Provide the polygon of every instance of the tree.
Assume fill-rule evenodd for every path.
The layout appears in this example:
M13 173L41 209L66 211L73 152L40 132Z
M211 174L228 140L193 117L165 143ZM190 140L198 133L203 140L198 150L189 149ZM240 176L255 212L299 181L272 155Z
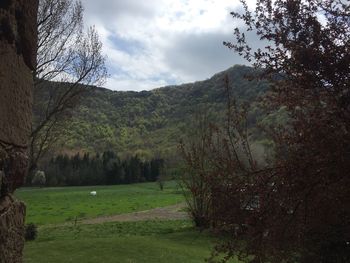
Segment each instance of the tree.
M43 171L37 170L32 180L32 185L40 186L41 187L45 185L46 181L45 173Z
M191 130L194 134L188 135L188 142L181 141L180 146L180 150L185 162L185 168L180 178L180 185L182 188L189 211L189 214L196 227L203 229L209 227L211 219L210 213L211 201L210 181L209 179L210 175L208 169L210 166L208 162L212 159L209 157L210 150L210 144L208 140L211 136L210 122L208 121L208 117L204 114L200 115L198 114L195 119L196 119L195 125Z
M34 92L34 97L39 100L34 105L33 110L37 118L33 120L33 126L31 135L30 152L30 170L35 169L39 160L52 146L62 134L65 126L65 122L69 119L71 112L79 103L84 94L90 91L92 85L101 85L107 76L105 64L105 58L102 54L102 45L95 29L91 26L85 33L83 26L83 7L81 1L69 0L39 0L39 7L37 25L38 35L37 58L37 65L33 73L35 83Z
M166 174L167 167L166 169L165 165L163 161L160 166L160 169L159 174L157 178L157 182L160 189L162 191L164 190L165 182L165 181L167 177L167 172Z
M350 14L349 5L345 1L293 0L259 0L254 11L249 10L247 3L243 1L243 14L232 12L233 17L244 22L247 31L254 31L260 39L269 43L265 49L254 50L246 40L246 33L237 28L235 30L236 42L224 44L243 56L257 67L264 69L260 77L269 79L272 89L264 99L266 109L275 111L284 106L288 113L288 124L284 127L265 127L266 130L274 141L275 147L274 163L261 167L255 164L254 157L251 164L244 159L238 163L234 153L238 146L227 148L230 143L229 129L236 130L240 127L239 122L226 125L227 131L223 140L215 141L216 135L212 136L206 147L207 151L215 152L205 180L209 180L211 188L211 220L216 223L215 229L229 233L231 237L217 249L230 257L238 253L246 260L256 262L350 262L350 227L348 223L350 219L350 195L348 190L350 186L350 54Z

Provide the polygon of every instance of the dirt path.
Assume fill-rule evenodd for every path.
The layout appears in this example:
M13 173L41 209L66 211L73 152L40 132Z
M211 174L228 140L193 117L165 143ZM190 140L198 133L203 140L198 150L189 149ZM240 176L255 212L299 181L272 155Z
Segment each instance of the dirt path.
M171 220L184 219L188 218L188 214L184 210L187 204L183 203L165 207L161 207L148 210L130 213L110 216L106 216L88 219L79 220L79 223L84 224L96 224L108 222L118 222L131 221L154 220Z

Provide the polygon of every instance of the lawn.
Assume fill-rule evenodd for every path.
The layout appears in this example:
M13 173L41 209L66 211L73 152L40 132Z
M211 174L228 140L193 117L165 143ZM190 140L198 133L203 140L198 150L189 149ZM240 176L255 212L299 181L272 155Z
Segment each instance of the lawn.
M175 221L144 221L134 222L112 223L89 225L64 226L50 227L44 226L40 227L38 238L34 241L26 242L24 254L24 261L28 263L35 262L53 262L102 262L106 263L111 262L156 263L195 262L203 262L210 255L215 238L206 233L201 233L194 229L190 221L182 220ZM234 260L232 262L239 262Z
M156 183L147 183L127 185L104 186L68 187L46 188L22 188L17 190L15 195L26 203L27 211L26 223L34 223L39 225L64 223L78 219L126 213L138 211L175 204L184 201L183 196L175 181L170 182L166 182L163 192ZM97 191L97 196L91 196L89 191Z

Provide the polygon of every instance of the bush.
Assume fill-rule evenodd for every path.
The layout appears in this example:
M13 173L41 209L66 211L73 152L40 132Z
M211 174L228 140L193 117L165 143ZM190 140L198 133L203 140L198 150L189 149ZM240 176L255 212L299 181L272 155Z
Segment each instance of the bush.
M36 224L30 223L25 226L25 239L26 241L35 240L37 236L37 226L35 225Z

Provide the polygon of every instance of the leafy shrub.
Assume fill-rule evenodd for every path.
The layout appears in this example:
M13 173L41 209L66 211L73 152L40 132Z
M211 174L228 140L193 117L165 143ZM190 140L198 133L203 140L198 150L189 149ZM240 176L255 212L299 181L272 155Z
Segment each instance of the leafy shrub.
M31 223L30 223L25 226L25 239L26 241L35 240L37 236L37 226L35 224Z

